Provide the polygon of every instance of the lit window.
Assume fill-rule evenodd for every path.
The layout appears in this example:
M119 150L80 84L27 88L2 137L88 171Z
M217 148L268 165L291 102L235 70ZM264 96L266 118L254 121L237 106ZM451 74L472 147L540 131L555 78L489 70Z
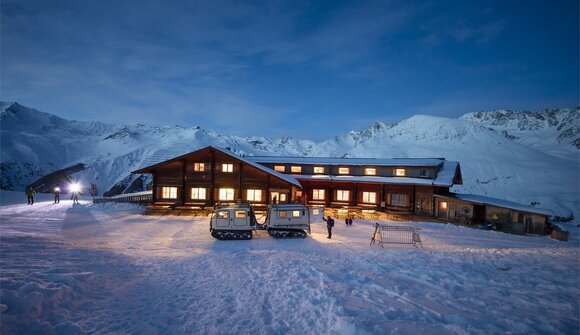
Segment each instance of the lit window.
M291 172L294 173L301 173L302 169L302 167L300 166L291 166Z
M376 199L376 192L362 192L362 202L365 203L371 203L373 204L377 202Z
M349 174L349 168L347 167L340 167L339 170L339 174Z
M398 168L400 169L395 169L395 176L405 176L406 174L406 170L402 168Z
M292 216L295 217L300 217L301 215L301 211L297 210L293 211L292 212Z
M162 187L162 198L169 199L177 199L177 187Z
M235 218L245 218L246 216L246 211L240 210L236 210L235 213Z
M275 167L274 165L274 170L278 172L285 172L285 166L276 165Z
M376 168L365 168L365 175L374 175L372 176L376 175Z
M406 206L406 196L405 194L393 193L391 195L391 205L396 206Z
M234 189L228 188L223 188L219 189L219 200L224 201L228 201L234 200Z
M280 195L280 201L285 202L287 199L287 194L283 193L281 194Z
M448 203L446 202L440 202L440 208L443 209L447 209L448 207Z
M198 172L202 172L205 171L205 164L203 163L194 163L194 171Z
M206 198L206 189L204 188L192 188L191 191L191 199L200 200L205 200Z
M262 201L262 191L257 189L248 189L247 192L247 200L250 201L255 201L257 202Z
M220 219L227 219L229 218L229 214L228 211L217 211L217 218Z
M325 198L325 190L323 189L313 189L313 200L324 200Z
M350 195L350 191L346 190L337 190L337 201L349 201Z
M284 218L287 217L287 212L285 211L279 211L278 213L278 217L280 218Z
M233 164L229 163L225 163L223 164L222 165L222 172L231 173L233 172Z
M316 166L314 168L314 174L324 174L324 167Z

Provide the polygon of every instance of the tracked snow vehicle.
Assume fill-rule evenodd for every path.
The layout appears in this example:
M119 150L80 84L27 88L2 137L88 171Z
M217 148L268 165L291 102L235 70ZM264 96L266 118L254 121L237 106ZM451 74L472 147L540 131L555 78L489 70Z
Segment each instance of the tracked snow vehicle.
M252 239L254 229L267 230L270 236L277 238L305 238L310 231L310 215L308 207L301 204L282 204L272 205L268 207L266 219L262 225L258 223L254 212L251 206L247 204L238 203L234 204L221 205L216 208L210 220L210 232L213 237L222 240L247 240Z
M269 235L275 238L305 238L310 231L310 215L308 207L307 207L302 204L277 204L269 206L265 223L264 228L268 231Z
M252 239L253 233L252 233L256 228L257 223L254 211L249 204L229 204L227 205L221 205L216 208L210 220L210 232L213 237L222 240L247 240Z

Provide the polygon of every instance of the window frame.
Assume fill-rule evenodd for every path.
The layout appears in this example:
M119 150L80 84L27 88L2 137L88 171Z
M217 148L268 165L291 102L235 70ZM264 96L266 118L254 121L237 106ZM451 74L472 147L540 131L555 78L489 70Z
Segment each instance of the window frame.
M339 167L338 170L338 174L341 175L346 175L350 174L350 168L348 167Z
M364 171L365 175L370 176L376 176L377 174L377 169L374 167L366 167ZM371 173L369 173L369 171L374 171Z
M161 198L164 199L177 199L178 197L178 188L174 186L161 186ZM166 192L167 189L167 194Z
M274 167L274 171L282 173L285 173L286 171L286 166L282 165L275 165Z
M246 200L250 202L261 202L262 200L262 193L263 193L261 189L247 189L246 192ZM258 197L255 196L258 195Z
M233 173L233 163L222 163L222 172L225 173Z
M290 168L291 173L302 173L302 166L298 166L294 165Z
M405 177L406 175L406 169L404 168L395 168L394 171L394 175L397 177ZM402 171L402 175L401 173Z
M377 192L367 191L363 191L362 193L362 197L361 201L364 203L371 204L377 204ZM371 201L371 198L374 198L374 201ZM365 199L366 197L366 201Z
M327 199L325 197L326 190L324 189L313 189L312 192L313 190L312 196L312 200L323 200Z
M235 197L235 189L231 188L219 188L218 191L218 200L221 201L233 201ZM222 191L224 191L226 196L225 198L222 198ZM228 198L229 192L231 189L231 199Z
M345 202L351 201L350 200L350 190L336 190L336 201ZM345 197L346 195L346 199Z
M206 171L205 166L207 164L200 162L194 162L194 172L204 172Z
M193 200L207 200L207 188L199 187L192 187L190 191L191 191L190 195L190 199ZM194 197L194 190L198 191L197 192L197 197ZM203 193L203 197L200 196L200 193Z
M313 169L313 173L316 174L324 174L325 172L325 168L322 166L314 166Z

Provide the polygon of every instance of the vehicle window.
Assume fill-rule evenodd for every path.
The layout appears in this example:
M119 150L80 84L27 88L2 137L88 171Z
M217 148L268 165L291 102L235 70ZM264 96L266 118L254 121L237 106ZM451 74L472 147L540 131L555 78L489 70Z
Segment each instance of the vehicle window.
M228 213L229 215L228 211L218 211L217 214L217 218L220 219L227 219L229 217Z

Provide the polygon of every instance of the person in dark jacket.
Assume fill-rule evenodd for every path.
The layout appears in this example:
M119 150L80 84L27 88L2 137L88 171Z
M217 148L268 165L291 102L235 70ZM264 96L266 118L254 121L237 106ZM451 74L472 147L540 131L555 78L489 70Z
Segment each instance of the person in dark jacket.
M348 221L348 225L351 226L352 226L353 221L352 218L349 218Z
M27 187L26 193L28 200L28 205L33 205L34 203L34 195L36 194L35 190L31 187L29 187L28 189Z
M60 202L60 196L61 190L59 186L56 186L54 189L53 193L55 198L54 203L56 204Z
M332 238L332 229L334 225L334 219L331 218L331 216L329 216L326 218L322 217L322 218L327 224L328 235L327 238L330 239Z

